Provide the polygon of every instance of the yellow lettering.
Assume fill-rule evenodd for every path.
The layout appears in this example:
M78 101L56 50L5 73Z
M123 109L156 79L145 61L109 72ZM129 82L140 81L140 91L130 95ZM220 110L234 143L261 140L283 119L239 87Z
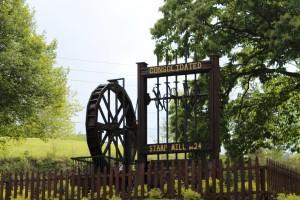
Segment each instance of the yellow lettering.
M149 72L150 74L154 74L154 69L155 68L151 67Z
M188 70L188 64L185 64L184 66L184 70Z
M197 64L199 70L202 66L201 62L198 62Z
M175 145L176 144L172 144L171 147L171 151L175 151L176 150Z

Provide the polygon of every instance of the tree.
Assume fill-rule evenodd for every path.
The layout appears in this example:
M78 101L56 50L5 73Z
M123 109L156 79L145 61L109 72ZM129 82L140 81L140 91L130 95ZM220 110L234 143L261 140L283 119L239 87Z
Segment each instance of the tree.
M2 139L9 138L37 137L44 138L73 132L73 125L70 120L72 115L76 110L75 104L69 102L69 90L67 86L67 71L60 67L53 67L56 55L55 51L56 47L56 40L48 44L43 36L36 33L35 27L32 14L28 7L23 0L7 0L5 1L0 1L0 97L0 135Z
M300 152L300 109L299 104L300 92L300 64L300 3L296 0L250 0L246 1L236 0L166 0L160 10L164 17L159 19L151 30L153 38L156 42L155 53L162 59L168 50L168 59L177 56L185 56L187 51L196 60L204 59L208 54L217 53L226 60L221 69L222 78L221 85L222 119L222 138L223 144L231 156L236 156L254 152L260 148L275 148Z

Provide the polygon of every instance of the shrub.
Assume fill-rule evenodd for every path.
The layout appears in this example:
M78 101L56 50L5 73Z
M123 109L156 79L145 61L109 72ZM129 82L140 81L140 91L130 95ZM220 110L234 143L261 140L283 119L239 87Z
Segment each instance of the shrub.
M300 200L300 196L299 195L291 194L279 194L277 199L280 200Z
M118 196L114 196L116 195L113 196L109 199L114 200L123 200Z
M152 189L148 192L149 198L150 199L161 199L162 198L162 194L160 189L158 188L154 188Z
M199 200L201 197L202 196L198 193L189 188L188 189L184 189L182 192L183 199L186 200Z

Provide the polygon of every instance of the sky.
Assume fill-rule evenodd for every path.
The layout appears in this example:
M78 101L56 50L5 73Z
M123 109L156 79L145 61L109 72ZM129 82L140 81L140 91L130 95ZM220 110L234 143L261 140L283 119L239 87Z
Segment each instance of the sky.
M34 12L34 17L36 24L37 32L45 35L48 42L56 39L58 44L56 65L69 68L68 83L71 90L76 94L75 98L79 101L83 108L72 120L76 125L76 132L85 134L85 108L92 91L98 84L105 83L107 79L120 78L125 78L126 82L126 89L134 105L136 104L137 81L136 72L136 62L146 62L150 65L156 65L156 58L153 53L155 43L151 38L150 29L158 19L162 17L159 11L159 7L163 4L163 0L111 0L107 1L101 0L32 0L26 0L27 3Z

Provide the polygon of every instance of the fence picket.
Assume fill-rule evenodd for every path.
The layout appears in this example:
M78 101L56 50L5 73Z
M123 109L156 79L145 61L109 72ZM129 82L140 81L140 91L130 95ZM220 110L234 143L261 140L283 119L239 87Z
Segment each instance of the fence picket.
M77 198L78 200L81 199L81 172L78 168L77 181Z
M74 171L72 171L70 177L71 175L71 182L70 183L71 191L70 195L71 193L71 200L74 200L75 194L74 188L75 186L75 180Z
M30 186L30 199L34 199L34 190L35 192L34 187L34 181L35 179L34 172L31 173Z
M188 183L189 185L188 178L189 173L188 166L188 160L185 160L184 165L184 184L185 188L188 188Z
M259 168L259 164L258 159L256 156L255 163L255 174L256 190L256 199L260 199L260 179Z
M195 164L195 160L192 160L191 171L192 172L191 175L192 173L191 180L191 185L193 190L196 190L196 175Z
M176 164L177 168L176 166L177 171L178 181L177 180L178 188L178 196L181 196L182 192L182 176L180 163L177 159Z
M146 166L147 171L146 175L147 179L146 180L147 190L150 191L152 182L152 169L153 165L151 161L148 166Z
M159 183L160 189L162 192L163 194L164 192L164 180L165 176L164 172L166 171L163 170L159 170ZM162 161L160 164L160 167L162 167Z
M65 200L68 200L69 198L69 184L70 180L69 171L66 171L65 180L65 188L64 193L65 191Z
M209 169L208 162L206 159L204 162L204 166L205 180L205 194L209 196L210 195L209 184Z
M45 200L45 189L46 179L46 175L44 171L42 174L42 178L41 193L41 199L44 200Z
M49 171L47 174L47 196L49 200L51 197L51 190L52 192L51 188L52 178L52 173Z
M28 197L29 183L29 174L30 173L26 172L25 181L25 196L26 200Z
M168 197L170 198L174 198L175 189L174 188L174 178L175 170L174 159L171 163L170 174L168 177L169 179L167 187L168 191Z
M5 200L10 200L11 198L12 182L12 175L9 173L5 182L6 182L5 187Z
M97 168L97 174L96 179L97 177L96 188L97 194L96 199L99 200L100 199L101 185L101 173L100 168Z
M63 198L64 191L63 184L63 173L64 172L60 171L59 178L59 192L58 190L59 194L59 200L62 200Z
M216 164L216 160L214 159L210 162L212 162L211 171L212 186L212 190L210 191L212 194L211 196L213 197L210 199L215 200L216 198L216 171L217 169Z
M140 174L141 178L140 176L141 182L140 181L141 189L141 197L144 198L145 196L144 194L145 190L144 192L144 187L145 173L144 174L145 170L145 165L146 164L142 163L140 169Z
M24 187L24 174L22 171L20 174L20 184L19 195L22 196Z
M3 196L4 186L4 176L2 172L0 175L0 200L3 200Z
M15 171L14 175L13 184L13 197L16 198L17 197L18 185L18 175Z
M85 171L84 176L81 178L83 178L82 182L83 180L82 195L83 197L87 197L88 195L88 182L90 174L88 171Z
M241 185L241 198L244 199L245 199L245 175L244 164L243 159L241 159L239 165L240 163L239 169L240 167L240 175L241 181L240 179Z
M202 185L202 173L203 175L202 166L202 162L203 161L199 160L197 166L198 168L197 173L196 177L197 175L197 189L198 193L202 194L201 195L203 194Z
M38 172L36 176L36 183L35 192L34 190L35 196L34 194L35 198L36 199L38 200L39 199L40 187L40 172Z
M219 179L219 195L220 199L221 199L225 198L223 196L223 167L222 160L220 160L218 165Z
M115 184L115 191L116 195L119 195L120 191L119 193L120 186L119 188L120 184L119 186L120 182L119 184L120 179L119 174L119 170L118 166L115 166L114 169Z
M126 194L125 195L126 191L126 171L124 168L122 171L122 176L121 174L122 178L122 185L121 183L122 196L125 196Z
M234 194L234 199L237 200L238 198L238 172L237 167L235 162L233 165L232 172L233 170L233 178L234 192L233 190Z
M103 198L106 199L107 192L106 188L107 182L107 169L105 165L104 170L103 183L102 187L103 185Z
M155 164L154 169L154 174L155 172L154 177L154 187L157 188L158 186L158 181L159 173L158 162L153 163Z
M253 199L253 192L252 183L253 179L252 168L252 161L249 157L248 164L248 191L250 199L251 200Z
M226 195L227 199L231 199L231 183L230 168L230 163L228 160L226 163Z
M58 182L57 177L57 171L54 171L53 174L53 197L56 198L57 196L57 180Z
M113 187L112 189L113 181L113 169L112 166L109 170L109 197L111 198L113 195Z
M134 198L136 199L138 196L138 191L139 179L140 175L139 172L140 164L137 164L137 168L135 172L133 180L134 184Z

